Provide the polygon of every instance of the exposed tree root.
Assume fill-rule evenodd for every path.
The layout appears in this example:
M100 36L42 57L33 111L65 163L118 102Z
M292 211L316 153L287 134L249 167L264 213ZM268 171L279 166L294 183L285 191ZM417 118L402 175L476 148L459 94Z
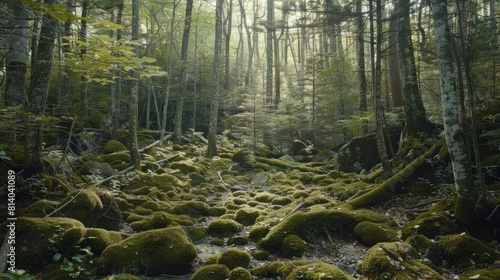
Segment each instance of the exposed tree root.
M414 160L409 164L397 173L374 189L358 197L354 198L348 202L354 208L359 208L374 204L385 200L390 198L402 185L404 183L408 181L419 167L423 165L426 159L434 156L445 143L444 139L440 139L426 152L422 155Z

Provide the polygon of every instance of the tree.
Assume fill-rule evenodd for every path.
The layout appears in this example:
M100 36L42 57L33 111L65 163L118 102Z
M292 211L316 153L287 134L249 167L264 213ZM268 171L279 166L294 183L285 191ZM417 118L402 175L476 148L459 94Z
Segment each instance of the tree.
M448 23L447 0L432 0L431 5L433 12L436 47L436 51L439 69L441 86L441 99L445 136L452 163L455 186L458 197L458 201L455 211L455 217L462 223L467 224L471 222L475 207L479 197L472 178L471 170L471 165L466 152L467 151L460 124L458 105L456 94L455 76L453 62L453 43Z
M217 148L216 139L218 119L218 113L219 93L220 89L219 80L220 61L222 40L222 22L223 4L223 0L216 0L216 11L215 34L213 65L212 75L213 79L213 93L210 108L209 131L208 135L208 139L207 156L210 157L217 155Z
M27 46L29 35L28 13L25 7L20 3L11 3L10 5L13 11L13 15L9 24L11 30L6 39L8 46L8 51L5 58L6 68L6 84L4 101L6 106L15 106L24 104L24 100L26 99L26 91L25 84L27 68L28 50Z
M131 164L135 166L135 169L140 170L140 155L139 151L137 135L138 121L138 107L139 85L139 72L134 69L131 72L131 82L130 99L128 100L129 110L128 108L129 134L129 145L131 161ZM137 41L139 37L139 0L132 0L132 30L131 37L132 41ZM138 57L138 46L135 46L135 56Z
M365 70L365 63L364 58L365 54L364 45L364 26L362 8L362 0L356 0L356 17L355 21L356 27L356 51L358 72L359 92L359 111L363 112L367 111L367 86Z
M31 82L27 108L30 115L25 123L25 167L35 172L43 170L42 155L42 124L39 116L44 116L50 83L50 76L53 63L53 56L54 42L58 25L58 21L48 13L42 15L42 26L40 31L39 40L36 48L35 57L32 57L33 64L31 75ZM50 5L57 4L58 0L46 0L45 4Z
M181 66L180 70L181 74L181 91L178 97L176 108L175 116L174 137L174 141L178 143L182 143L182 130L183 108L185 100L186 91L187 85L187 58L188 54L189 38L192 18L191 20L193 5L193 0L188 0L186 3L186 8L184 26L182 41L181 52Z

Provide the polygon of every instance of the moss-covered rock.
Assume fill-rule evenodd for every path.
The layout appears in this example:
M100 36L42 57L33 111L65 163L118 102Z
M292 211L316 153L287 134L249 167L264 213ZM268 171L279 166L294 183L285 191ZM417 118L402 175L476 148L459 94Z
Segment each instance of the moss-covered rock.
M102 216L103 204L99 197L94 190L90 189L85 189L80 191L75 191L71 193L64 199L60 203L57 207L61 207L61 212L64 216L75 219L80 221L87 227L96 227L98 222L99 216Z
M330 264L324 263L312 263L296 267L285 279L288 280L295 280L304 279L309 280L324 279L347 280L354 280L354 278L350 276L335 266Z
M388 227L382 224L372 223L374 222L363 221L356 225L354 229L354 234L366 245L370 247L380 242L388 242L397 241L397 234L395 230Z
M230 269L224 265L220 264L210 264L202 267L198 270L191 276L190 280L225 280L229 277Z
M238 267L230 271L229 276L229 280L252 280L252 276L248 270L244 268L240 267Z
M469 270L462 275L461 275L459 279L462 280L476 279L481 280L495 280L500 279L500 268L486 268L482 269L473 269Z
M260 212L256 210L248 208L244 208L239 210L236 212L235 220L245 226L253 225L260 214Z
M297 257L301 257L305 251L306 246L306 242L296 235L292 234L284 238L282 245L282 249L281 251L283 256L287 258Z
M449 234L455 233L456 225L451 215L454 203L453 200L443 200L429 208L429 210L423 213L416 218L404 225L402 229L402 237L405 239L418 234L422 234L428 238L432 239L438 236L443 236Z
M233 269L237 267L248 268L250 261L250 255L248 252L241 250L237 248L231 247L232 248L228 248L225 252L221 253L217 261L220 264L226 265L229 269Z
M300 212L296 212L274 227L265 238L261 241L260 246L265 249L272 251L279 251L282 247L282 243L285 237L291 234L295 234L304 239L308 232L316 230L323 232L327 227L338 232L335 233L339 235L346 234L352 234L353 229L360 221L369 221L379 223L387 222L387 217L369 210L327 209L329 210L318 209L304 213Z
M103 251L109 246L117 243L123 240L122 233L115 231L109 231L104 229L98 228L87 228L85 235L85 239L82 244L83 247L90 247L92 252L96 256L100 256Z
M426 279L444 279L441 275L434 270L423 263L423 261L416 258L418 255L412 246L403 242L391 242L389 243L379 243L368 250L362 262L357 268L358 272L371 279L417 279L423 277Z
M256 249L252 254L253 257L258 260L267 260L269 258L270 254L267 250L260 249Z
M122 151L126 151L127 149L124 144L116 140L111 140L107 142L104 149L104 152L108 154L114 153Z
M497 255L494 250L482 242L470 236L463 234L455 234L441 237L438 242L442 247L444 255L451 265L458 269L468 268L472 266L493 263L497 257Z
M232 237L227 240L227 245L230 246L243 246L248 244L249 242L248 238L243 236L234 236L236 237Z
M243 168L252 168L255 166L256 162L255 158L250 151L246 150L240 150L233 155L232 160L233 162L238 163L239 166Z
M204 168L205 167L194 162L188 160L184 160L182 161L178 161L171 163L170 168L175 170L176 169L180 170L182 173L186 174L193 173L197 173L201 174L205 172Z
M140 278L134 275L130 274L118 274L116 275L108 276L102 280L141 280Z
M176 227L172 228L152 230L135 234L124 240L116 244L109 246L103 251L99 262L102 266L103 272L108 272L112 270L128 272L133 270L150 275L168 274L177 275L189 272L191 268L191 263L197 256L197 251L193 244L189 242L188 238L181 228Z
M42 268L51 262L52 256L47 249L50 244L49 239L58 239L66 230L75 228L84 229L84 225L80 221L69 218L58 218L54 217L42 218L37 218L19 217L16 222L16 246L18 249L16 252L16 267L22 268L34 273L41 271ZM6 227L5 223L1 225L5 229Z
M60 202L43 199L42 199L35 202L29 206L26 210L25 214L32 217L44 217L46 216L57 208Z
M186 201L176 204L172 209L172 213L177 214L181 214L195 216L207 216L210 214L209 209L210 208L208 204L204 202L198 201Z
M213 220L208 226L207 230L210 235L218 237L230 237L239 232L243 229L243 226L239 223L233 220L229 219L218 218L218 219Z
M270 231L269 227L267 226L261 225L257 225L249 229L249 238L252 240L257 241L265 237Z
M174 226L181 225L188 226L193 224L193 221L191 220L182 219L177 216L164 211L159 211L137 221L132 222L130 225L132 229L139 232L142 231L148 231L148 230L165 228L168 226Z

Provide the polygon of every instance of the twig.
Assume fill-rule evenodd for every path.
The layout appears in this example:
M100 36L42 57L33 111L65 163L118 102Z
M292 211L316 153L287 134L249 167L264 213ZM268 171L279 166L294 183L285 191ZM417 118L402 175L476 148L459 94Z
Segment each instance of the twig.
M160 164L164 162L168 161L175 158L176 157L180 155L181 154L176 154L174 155L173 155L164 159L159 160L154 163L159 164Z
M64 204L61 206L57 208L53 211L44 217L45 218L49 217L56 213L62 209L74 200L84 189L85 188L81 188L75 195Z
M500 206L500 205L497 205L492 212L486 219L486 220L490 220L495 214Z

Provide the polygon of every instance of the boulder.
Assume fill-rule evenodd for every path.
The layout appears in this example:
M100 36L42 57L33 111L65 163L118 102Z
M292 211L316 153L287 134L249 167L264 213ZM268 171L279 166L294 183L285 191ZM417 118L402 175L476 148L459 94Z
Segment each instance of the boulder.
M338 152L337 159L339 166L339 170L343 172L359 172L364 169L370 169L380 162L380 161L374 134L369 134L369 135L358 137L352 139L341 148Z
M132 271L150 275L158 275L162 274L177 275L188 273L190 271L192 262L197 256L197 251L193 244L189 241L183 230L179 227L171 227L173 228L160 229L147 231L135 234L128 238L120 242L107 247L103 252L99 261L102 272L107 273L113 271L132 272Z

